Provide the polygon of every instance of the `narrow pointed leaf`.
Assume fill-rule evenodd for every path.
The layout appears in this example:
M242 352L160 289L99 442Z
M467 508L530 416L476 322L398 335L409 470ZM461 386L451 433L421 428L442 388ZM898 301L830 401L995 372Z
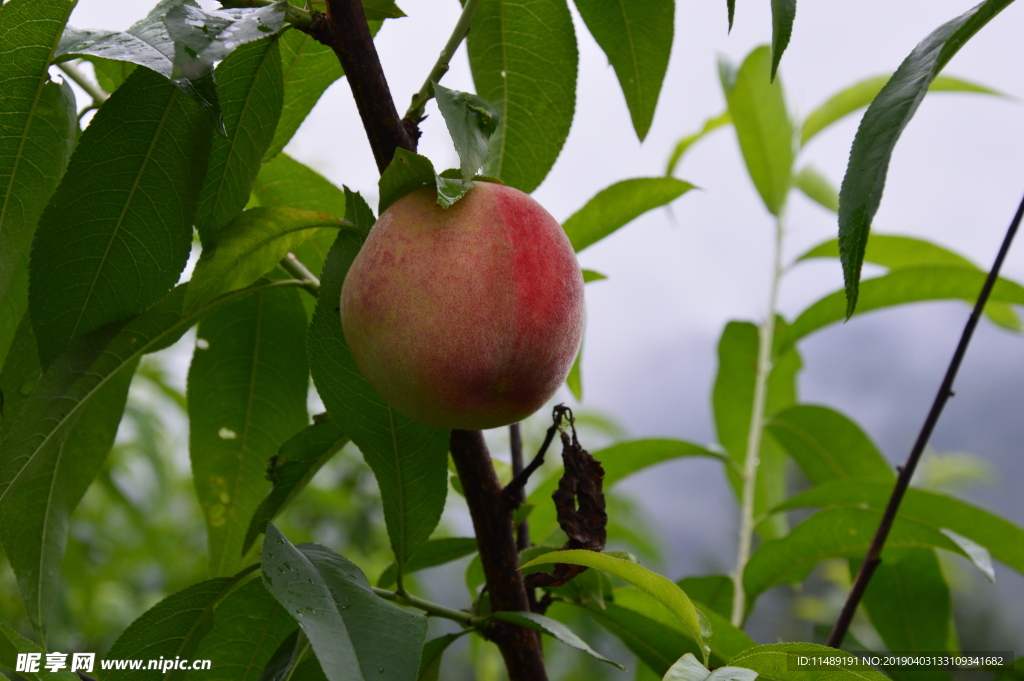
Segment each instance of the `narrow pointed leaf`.
M886 681L886 677L851 655L833 648L807 643L781 643L755 647L741 653L730 661L730 665L751 669L759 674L759 678L769 681L821 681L825 678L829 681ZM831 665L828 671L814 670L789 670L791 655L845 657L849 658L849 663Z
M374 473L381 491L385 519L392 548L399 566L403 566L427 541L439 521L447 493L447 459L449 431L420 425L395 412L361 375L348 349L336 308L343 280L363 241L363 235L344 230L339 235L324 267L318 306L309 329L308 346L313 379L328 412L359 448Z
M363 0L362 5L366 16L369 21L381 21L391 18L401 18L407 16L397 5L395 0Z
M439 681L440 666L443 654L452 643L462 636L464 633L442 635L425 643L421 657L420 665L416 681Z
M500 124L490 143L490 155L483 174L500 178L508 185L529 193L538 187L548 173L562 149L573 119L575 108L578 55L571 15L565 0L482 0L474 16L468 39L469 58L477 94L493 104L500 116Z
M834 480L860 480L895 481L895 475L887 461L859 426L842 414L826 407L809 405L798 405L775 414L765 428L797 463L812 482L818 484Z
M86 407L78 420L60 441L56 439L29 462L10 457L16 450L5 442L0 448L0 487L3 491L0 506L0 526L5 528L2 537L5 554L16 576L26 612L37 631L46 631L49 613L59 593L61 565L63 561L71 515L102 466L113 443L124 408L135 364L131 363L112 378ZM55 362L41 378L38 389L24 407L23 416L37 415L44 407L43 400L60 402L67 387L67 378L55 375L62 372L75 377L96 357L97 348L102 348L110 334L103 334L103 338L68 352L78 356Z
M198 583L171 595L159 602L128 626L111 647L105 658L110 659L155 659L160 657L173 659L177 656L190 658L202 640L213 628L213 609L235 583L231 578L222 577ZM165 678L162 670L112 670L104 674L103 681L125 681L131 679L141 679L145 681L158 681Z
M81 137L67 171L41 217L32 253L29 294L31 313L43 366L47 366L74 340L105 325L142 312L166 294L176 282L190 254L192 224L209 147L210 129L200 109L160 76L148 70L139 70L105 103Z
M865 79L837 93L808 115L801 127L801 145L805 145L813 137L834 123L862 108L866 107L872 102L892 76L885 75ZM1003 93L972 82L949 76L937 76L928 87L929 92L939 91L972 93L1004 96Z
M277 38L267 38L243 46L234 51L217 67L216 76L227 137L214 137L195 224L204 244L217 236L218 231L246 207L264 155L272 140L281 111L283 92L280 54Z
M438 83L433 83L434 95L460 159L461 176L464 181L471 181L486 160L489 152L489 140L497 128L499 121L499 114L489 102L474 94L446 88Z
M583 342L581 342L580 347L566 380L566 384L573 396L577 402L582 402L583 397L582 380L582 362ZM585 283L589 283L586 280L586 270L584 274Z
M74 96L69 86L50 82L48 68L65 23L76 3L71 0L11 0L4 5L0 18L0 124L0 325L12 334L26 306L22 261L27 258L38 218L66 167L74 142L76 123ZM4 355L11 337L0 327L0 358Z
M528 612L497 612L490 616L490 619L513 624L524 627L550 635L564 644L588 654L596 659L625 671L623 666L600 655L566 626L560 622L536 613Z
M723 460L723 456L697 444L679 440L663 439L643 439L618 443L595 453L594 457L599 461L604 469L603 487L607 490L618 481L645 468L673 459L692 456L710 457ZM550 501L552 493L557 489L561 470L545 479L529 496L527 502L535 505L530 520L532 529L540 538L548 535L557 525L554 508Z
M430 540L411 557L405 568L406 574L441 565L460 559L477 551L476 538L441 538ZM377 582L377 586L381 588L391 588L396 584L397 566L392 563L381 575Z
M791 186L795 149L794 129L788 113L780 80L770 79L771 49L763 45L751 52L736 72L724 61L720 63L721 80L729 111L748 172L766 207L772 214L778 215L782 209Z
M677 628L658 621L638 612L620 606L613 602L609 602L604 610L593 608L585 609L588 615L618 639L646 665L656 672L658 680L680 655L686 652L700 652L696 645L683 633ZM557 604L550 610L557 612Z
M222 229L215 239L204 249L196 266L185 300L185 311L197 310L221 294L248 286L275 268L277 264L287 253L296 249L325 228L338 228L342 226L341 221L331 215L289 208L270 208L260 207L245 211Z
M644 591L667 607L687 628L691 636L701 649L706 663L709 649L705 641L705 637L710 637L710 631L705 636L698 612L683 590L668 579L633 562L593 551L577 550L549 552L532 560L521 566L525 568L533 565L551 563L566 563L594 568L624 580Z
M29 318L26 313L28 301L28 252L26 251L16 267L10 280L6 296L0 302L0 367L12 349L21 320Z
M744 571L745 591L753 598L775 585L802 582L815 566L826 559L841 557L864 557L881 519L881 514L877 509L847 508L826 509L817 513L795 527L785 537L764 542L753 554ZM958 545L935 528L900 515L895 520L883 551L883 560L891 553L908 548L938 548L962 555L966 555Z
M281 152L306 118L326 89L344 74L336 56L330 48L319 43L306 33L292 29L284 32L280 39L280 50L282 62L283 89L283 107L273 139L264 156L268 161Z
M232 574L238 567L249 521L271 486L264 476L269 461L285 442L309 422L306 407L308 371L304 342L305 316L296 290L271 289L239 300L199 324L197 342L188 377L188 401L190 424L190 454L195 487L207 526L211 572L216 575Z
M733 26L734 21L735 7L735 0L726 0L727 4L728 28L730 32Z
M942 494L912 488L907 491L900 509L900 517L928 526L938 532L950 530L986 548L994 558L1019 572L1024 573L1024 529L1004 519L970 504ZM794 496L775 510L783 510L808 507L825 507L868 506L876 510L884 510L892 491L892 484L856 481L838 481L821 485Z
M681 138L676 144L666 166L665 176L672 176L682 158L692 145L713 131L731 123L731 118L728 110L716 116L712 117L706 120L701 130Z
M9 351L0 371L0 389L3 395L3 418L0 418L0 452L4 452L3 441L13 424L17 422L17 417L23 405L31 395L40 377L41 372L35 338L28 315L24 315L15 332Z
M196 78L212 69L214 63L223 59L239 46L262 39L280 30L284 26L285 10L283 2L277 2L264 7L236 9L207 10L187 4L179 4L168 11L163 20L169 35L175 44L172 78Z
M875 98L861 122L854 140L846 173L840 191L839 237L847 303L846 317L852 315L857 306L861 271L871 223L879 207L892 153L900 134L912 118L935 77L966 42L1013 0L985 0L964 14L940 26L915 47Z
M675 0L575 0L575 4L588 29L605 53L614 69L628 106L635 131L641 141L645 138L652 121L671 53L675 15Z
M104 92L112 93L123 83L135 68L134 63L112 60L91 56L87 56L82 59L93 65L97 83Z
M304 544L295 548L271 523L263 547L262 569L264 583L269 591L299 623L308 638L328 681L415 681L427 625L425 617L409 613L375 595L359 568L338 554L316 544Z
M796 0L772 0L771 4L772 12L772 48L771 81L775 79L782 56L790 41L796 10Z
M184 677L190 681L256 681L277 648L296 627L292 617L270 594L259 579L253 579L226 596L215 609L212 629L203 639L195 653L195 659L208 659L217 661L209 670L197 670L187 673Z
M266 470L266 476L273 486L252 516L242 548L242 554L247 553L267 522L277 516L306 486L323 465L328 461L349 441L347 435L327 416L317 417L316 422L300 431L282 445L278 453L271 458Z
M574 248L578 252L608 236L649 210L666 205L694 187L691 183L669 177L654 177L623 180L604 189L588 201L586 205L566 220L563 226Z
M839 204L838 191L822 173L812 166L807 165L794 178L794 186L801 191L809 198L828 210L837 212Z
M970 304L975 302L986 277L986 272L960 267L923 266L896 270L889 274L860 282L858 314L902 304L935 300L962 300ZM788 329L785 342L793 343L821 328L846 319L847 309L845 292L841 290L822 298L801 313ZM1024 305L1024 286L999 277L990 296L990 301Z

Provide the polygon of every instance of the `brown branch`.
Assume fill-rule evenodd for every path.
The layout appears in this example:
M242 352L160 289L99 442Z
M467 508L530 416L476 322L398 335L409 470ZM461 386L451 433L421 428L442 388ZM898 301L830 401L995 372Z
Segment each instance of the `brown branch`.
M519 564L513 528L513 505L509 503L496 476L482 433L478 431L453 430L451 434L450 449L471 515L479 548L479 552L493 611L530 611L530 605ZM512 625L504 624L488 633L501 650L511 681L547 681L540 643L536 632Z
M875 535L838 619L826 644L834 648L840 647L860 601L873 574L881 562L881 553L920 458L948 400L953 394L952 386L962 361L990 294L998 278L999 272L1024 214L1024 199L1022 199L976 302L928 415L905 465L899 468L899 476Z
M327 0L327 14L313 13L313 21L306 31L317 40L333 50L340 61L349 83L379 170L383 172L394 156L395 150L400 147L415 153L419 132L415 126L406 127L396 109L386 80L360 0Z

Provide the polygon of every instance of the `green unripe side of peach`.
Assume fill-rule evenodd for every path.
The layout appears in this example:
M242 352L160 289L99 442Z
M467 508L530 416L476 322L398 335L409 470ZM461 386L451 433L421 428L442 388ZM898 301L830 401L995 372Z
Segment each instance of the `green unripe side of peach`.
M479 181L462 199L445 211L437 205L433 188L420 189L395 202L379 217L348 273L341 292L341 316L344 333L355 362L367 379L396 410L421 423L437 427L470 430L498 427L519 421L540 408L565 380L580 345L584 316L583 280L571 244L558 223L532 198L516 189Z

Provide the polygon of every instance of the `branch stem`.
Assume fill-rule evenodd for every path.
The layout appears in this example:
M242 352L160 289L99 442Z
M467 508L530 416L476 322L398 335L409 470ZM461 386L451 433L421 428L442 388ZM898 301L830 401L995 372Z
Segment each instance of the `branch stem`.
M974 332L1024 214L1023 198L1010 224L996 258L977 299L929 412L905 464L899 470L899 475L878 528L837 621L826 644L836 649L841 645L861 599L874 572L881 562L881 553L921 456L940 417L945 405L953 394L953 384Z
M320 281L293 253L289 252L280 262L280 266L297 280L302 282L303 288L312 294L314 298L318 297L320 289Z
M398 604L416 608L426 613L430 616L440 617L454 621L468 627L477 627L484 619L468 612L455 610L405 593L373 587L374 593L380 597Z
M422 119L426 104L434 95L433 85L441 79L450 68L450 61L469 32L473 17L481 0L466 0L461 14L446 44L440 53L438 58L419 91L412 98L410 106L402 120L416 125Z
M523 454L523 447L521 433L521 427L519 423L514 423L509 426L511 460L513 479L522 473L524 467ZM516 528L516 544L519 551L525 550L530 545L528 520L523 520ZM518 495L519 506L525 501L525 488L520 488Z
M773 270L767 317L759 329L759 341L754 396L746 451L741 478L742 483L741 512L736 566L733 577L734 589L731 617L731 624L739 629L743 624L746 608L746 596L743 584L743 573L750 556L755 522L754 513L756 485L765 415L768 382L771 372L778 289L783 271L781 260L782 243L784 230L781 212L776 221L776 229Z
M109 98L109 94L104 91L99 85L88 79L82 71L78 69L76 65L69 62L64 62L56 65L58 68L85 91L93 100L93 106L97 108Z

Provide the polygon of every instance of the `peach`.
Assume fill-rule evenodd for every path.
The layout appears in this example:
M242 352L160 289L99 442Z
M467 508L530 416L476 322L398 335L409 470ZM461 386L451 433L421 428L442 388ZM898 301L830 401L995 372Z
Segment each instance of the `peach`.
M397 201L381 214L348 272L341 293L341 323L354 360L366 378L396 410L421 423L442 428L474 430L498 427L524 419L543 405L566 378L581 342L584 316L583 280L572 246L557 221L526 193L496 183L478 182L463 198L447 210L437 206L433 188L421 188Z

